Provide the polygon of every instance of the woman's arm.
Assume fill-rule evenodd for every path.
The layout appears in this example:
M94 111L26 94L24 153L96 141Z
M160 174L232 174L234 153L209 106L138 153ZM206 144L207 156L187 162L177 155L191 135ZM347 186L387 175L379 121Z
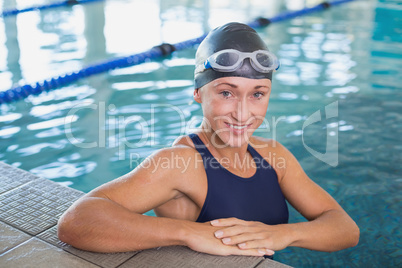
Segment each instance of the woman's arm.
M280 186L288 202L308 220L308 222L297 223L288 225L292 228L292 237L290 246L296 246L314 250L327 251L335 251L358 245L360 232L358 226L334 199L324 190L310 179L306 174L294 156L284 147L278 143L278 148L280 152L286 158L286 170L280 182Z
M144 163L128 174L120 178L99 187L78 200L63 214L58 223L58 235L60 240L80 249L99 252L119 252L140 250L162 246L175 245L186 245L194 250L217 255L229 255L233 254L261 256L268 253L262 249L252 249L244 251L235 246L226 246L216 239L213 234L218 228L207 224L197 223L185 220L146 216L142 214L174 198L179 194L182 187L179 183L185 181L188 188L188 180L195 171L190 169L184 173L182 168L172 165L160 165L161 161L169 161L173 153L178 153L182 157L186 157L186 151L175 148L160 151L149 158ZM195 154L193 153L192 158L195 162Z
M185 227L183 221L165 218L159 218L147 216L131 211L126 208L107 198L88 195L79 200L60 218L58 226L58 235L60 240L78 248L90 251L101 252L121 252L139 250L160 246L177 245L184 245L184 241L183 228Z
M329 194L316 184L307 176L294 156L280 144L276 142L275 149L276 157L283 157L285 160L285 167L281 170L277 171L279 177L279 181L282 191L289 203L305 217L309 221L299 223L275 225L267 225L257 222L249 222L236 219L221 219L212 222L213 226L226 227L220 229L215 235L227 245L237 245L241 248L247 249L251 248L260 247L268 248L274 250L280 250L289 246L296 246L314 250L325 251L335 251L350 247L357 245L359 238L359 229L355 223L340 206Z
M111 252L138 250L158 246L178 244L183 244L183 238L180 232L181 228L171 228L175 225L180 225L173 219L156 219L142 214L175 197L178 193L175 179L175 169L160 168L159 164L162 159L168 159L169 150L162 150L148 158L134 170L122 177L98 187L74 203L61 217L58 224L58 233L60 240L79 248L92 251Z

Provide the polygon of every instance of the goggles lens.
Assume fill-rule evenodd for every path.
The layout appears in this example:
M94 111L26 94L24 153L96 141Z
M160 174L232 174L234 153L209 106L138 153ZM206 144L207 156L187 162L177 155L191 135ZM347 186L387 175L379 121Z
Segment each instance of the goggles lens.
M254 69L259 72L266 73L279 69L279 62L275 55L268 51L263 50L259 50L249 53L245 52L241 52L233 49L227 49L218 52L212 55L206 60L204 64L204 68L207 69L211 68L217 71L224 72L232 72L240 67L244 59L249 58Z
M221 66L228 67L238 64L239 59L240 61L240 56L237 54L235 53L226 52L218 54L216 57L213 58L213 59L217 65Z
M263 66L267 68L268 68L274 65L273 61L271 59L267 54L263 53L257 53L256 56L257 62L261 64Z

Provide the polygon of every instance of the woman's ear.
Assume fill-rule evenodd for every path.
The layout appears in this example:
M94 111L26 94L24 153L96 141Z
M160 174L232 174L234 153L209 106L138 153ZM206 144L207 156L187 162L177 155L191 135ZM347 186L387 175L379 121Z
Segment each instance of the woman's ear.
M197 89L195 89L193 94L194 100L198 103L202 103L201 97L200 90L198 87Z

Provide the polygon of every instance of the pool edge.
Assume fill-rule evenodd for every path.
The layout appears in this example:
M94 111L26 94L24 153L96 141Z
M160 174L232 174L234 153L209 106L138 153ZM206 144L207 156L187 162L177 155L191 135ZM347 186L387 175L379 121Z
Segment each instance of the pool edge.
M131 267L135 264L141 266L185 267L189 265L200 267L260 267L290 267L278 262L258 257L231 256L225 257L211 255L193 251L186 247L179 246L163 247L136 252L130 252L110 254L97 253L80 250L60 241L57 236L57 222L62 213L76 200L84 193L33 174L0 161L0 233L3 238L0 243L0 266L4 267L8 266L19 267L29 265L40 267L53 267L57 263L57 267Z

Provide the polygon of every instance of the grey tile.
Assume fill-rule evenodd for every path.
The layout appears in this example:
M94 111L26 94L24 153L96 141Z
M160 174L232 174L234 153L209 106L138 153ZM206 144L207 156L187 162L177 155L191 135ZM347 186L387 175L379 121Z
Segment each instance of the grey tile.
M64 249L65 249L71 246L59 240L57 234L57 225L37 235L36 237L57 247Z
M256 268L289 268L292 267L269 259L265 259L265 260L256 266Z
M99 253L92 252L80 250L69 245L59 240L57 236L57 226L56 226L38 235L37 237L70 253L105 268L113 267L117 267L119 265L123 263L133 256L139 252L114 253L113 254Z
M20 186L34 180L38 179L39 177L28 172L14 167L4 163L5 162L0 162L0 194L4 193Z
M21 230L30 234L35 235L48 229L56 224L58 219L65 210L77 199L85 193L62 186L54 182L45 179L39 178L13 190L7 192L0 195L0 220Z
M218 256L197 252L183 246L171 246L169 247L162 247L143 251L139 253L120 266L118 268L135 267L154 267L169 268L192 267L206 267L210 268L217 267L240 268L254 267L264 259L260 257L230 256Z
M36 238L32 238L26 242L1 255L0 256L0 267L32 267L51 268L58 267L62 268L67 267L93 268L98 266L77 257L60 249L42 241Z
M0 222L0 254L1 254L10 249L30 239L32 237L31 236L6 224L2 222Z

